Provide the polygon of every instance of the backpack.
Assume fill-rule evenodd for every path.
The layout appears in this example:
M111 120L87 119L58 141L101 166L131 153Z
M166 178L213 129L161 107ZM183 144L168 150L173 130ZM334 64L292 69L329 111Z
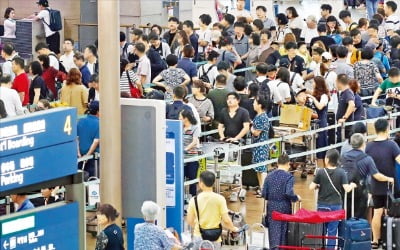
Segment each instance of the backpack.
M200 80L207 83L211 83L209 78L208 75L208 74L215 65L211 65L206 72L204 69L204 65L203 64L201 68L203 73L199 78ZM215 79L214 82L212 83L214 86Z
M296 104L296 100L295 97L296 95L292 88L290 84L288 84L290 89L290 94L291 98L289 102L286 104ZM283 83L282 81L278 83L277 87L279 87L280 84Z
M355 64L356 62L361 61L361 50L357 49L358 50L353 51L351 55L350 62L351 60L351 64Z
M359 185L362 178L361 178L358 167L357 168L357 163L369 155L362 153L360 155L355 158L352 158L346 157L346 155L343 156L342 161L342 168L345 172L348 178L348 182L350 183L353 182L357 184L357 186Z
M57 60L59 64L59 68L58 70L66 74L68 74L68 73L65 68L63 64L62 63L54 53L51 53L47 56L52 56L57 59Z
M46 9L49 13L49 17L50 21L48 25L43 19L43 23L45 23L50 29L50 30L55 32L58 31L62 30L62 20L60 11L58 10L47 8Z
M167 112L166 110L167 117L165 118L173 120L179 120L179 115L181 111L186 110L192 111L190 107L191 106L189 106L185 104L181 105L182 106L177 106L173 104L169 104L166 106Z
M269 98L270 100L271 96L271 92L270 89L268 85L269 80L267 77L264 81L260 82L259 82L256 77L253 81L253 82L258 84L259 88L259 95L263 95Z
M130 52L129 54L127 50L130 44L131 45L133 44L126 42L123 48L122 47L122 51L121 58L126 59L129 61L129 56Z
M330 37L336 42L334 43L338 45L342 44L342 38L340 34L332 34L328 36Z

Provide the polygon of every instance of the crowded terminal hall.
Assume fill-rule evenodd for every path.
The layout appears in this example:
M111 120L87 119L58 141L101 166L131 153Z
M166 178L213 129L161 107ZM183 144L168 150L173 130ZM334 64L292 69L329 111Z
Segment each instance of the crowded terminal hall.
M5 16L0 20L0 225L0 243L3 249L94 249L98 250L215 249L345 249L397 249L400 245L400 2L396 0L229 0L167 1L1 0L0 7Z

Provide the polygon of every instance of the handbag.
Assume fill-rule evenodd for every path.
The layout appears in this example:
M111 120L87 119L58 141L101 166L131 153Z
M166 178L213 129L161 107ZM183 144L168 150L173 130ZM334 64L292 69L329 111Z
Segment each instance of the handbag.
M210 229L202 229L200 225L200 221L198 205L197 196L194 197L194 198L196 209L196 210L198 221L199 230L201 234L202 239L204 240L208 240L212 242L217 241L220 237L222 233L222 226L220 223L218 228Z
M130 88L130 92L131 98L142 98L142 96L140 91L132 81L129 74L129 71L126 71L126 73L127 75Z

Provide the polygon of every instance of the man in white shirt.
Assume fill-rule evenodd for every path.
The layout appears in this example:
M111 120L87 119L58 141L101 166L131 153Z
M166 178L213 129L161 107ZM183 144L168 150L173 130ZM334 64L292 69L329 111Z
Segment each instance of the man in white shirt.
M142 84L151 83L151 64L149 59L146 55L146 47L144 43L140 42L139 42L135 44L135 53L139 58L138 62L137 73L140 77L140 80Z
M11 80L10 75L3 75L0 79L0 98L4 103L6 112L7 112L8 117L11 117L24 114L24 109L23 111L21 100L18 93L13 89L11 89L12 84Z
M210 15L206 14L202 14L199 18L199 24L200 28L198 32L197 31L198 37L198 54L200 58L201 59L205 59L205 51L208 45L211 44L211 36L212 32L209 28L209 26L212 20Z
M59 61L56 54L53 53L49 48L47 44L43 43L38 43L35 48L36 53L38 53L38 55L46 55L49 57L50 63L50 67L51 65L54 69L59 70Z
M1 52L1 56L5 61L2 66L2 72L5 76L6 74L9 75L11 77L11 81L13 81L15 77L15 75L13 71L12 70L12 60L16 57L18 56L12 43L8 43L4 44L2 49Z
M276 28L276 25L274 20L267 17L267 10L265 6L264 6L261 5L256 7L256 12L257 18L263 21L264 29L271 30Z
M92 45L87 45L84 51L84 59L85 59L87 63L86 66L87 66L89 70L91 75L96 73L97 74L99 73L99 69L97 55L97 50L96 46Z
M399 16L395 14L395 13L397 9L397 4L393 1L389 1L385 3L385 8L384 6L386 18L385 22L385 26L384 26L389 36L395 31L399 29L400 29L400 20Z
M253 19L252 18L250 12L244 8L245 6L246 1L244 0L237 0L237 2L236 9L229 11L229 13L235 16L236 20L241 17L245 17L247 22L247 23L251 23Z
M72 39L68 38L64 40L63 49L64 53L60 58L60 62L64 67L66 71L67 72L68 72L73 68L77 68L73 60L74 52L74 40Z
M307 17L306 22L306 28L302 29L300 36L301 39L304 39L304 41L307 45L308 48L312 39L312 38L320 36L319 35L317 28L317 20L315 16L313 15L311 15Z
M42 21L44 26L45 34L46 38L46 42L48 45L50 50L54 52L56 54L60 54L60 35L58 31L52 31L49 26L50 24L50 13L48 9L49 7L48 0L40 0L37 2L38 8L39 6L40 12L35 16L31 16L33 20L40 21Z

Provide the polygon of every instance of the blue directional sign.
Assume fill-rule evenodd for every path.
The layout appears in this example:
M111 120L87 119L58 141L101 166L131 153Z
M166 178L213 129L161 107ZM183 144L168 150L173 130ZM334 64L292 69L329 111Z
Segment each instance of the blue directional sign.
M1 221L1 232L0 241L2 250L11 250L15 249L22 250L66 250L79 249L79 239L78 202L68 203L69 204L62 203L51 205L47 209L36 211L27 211L14 214Z
M23 116L2 120L0 123L0 163L5 155L6 156L27 151L51 146L67 142L74 141L76 138L76 108L58 108L47 111L43 111Z
M77 149L76 142L73 141L53 146L50 148L44 148L25 152L0 158L0 170L1 174L0 179L0 192L12 189L42 182L77 173Z

